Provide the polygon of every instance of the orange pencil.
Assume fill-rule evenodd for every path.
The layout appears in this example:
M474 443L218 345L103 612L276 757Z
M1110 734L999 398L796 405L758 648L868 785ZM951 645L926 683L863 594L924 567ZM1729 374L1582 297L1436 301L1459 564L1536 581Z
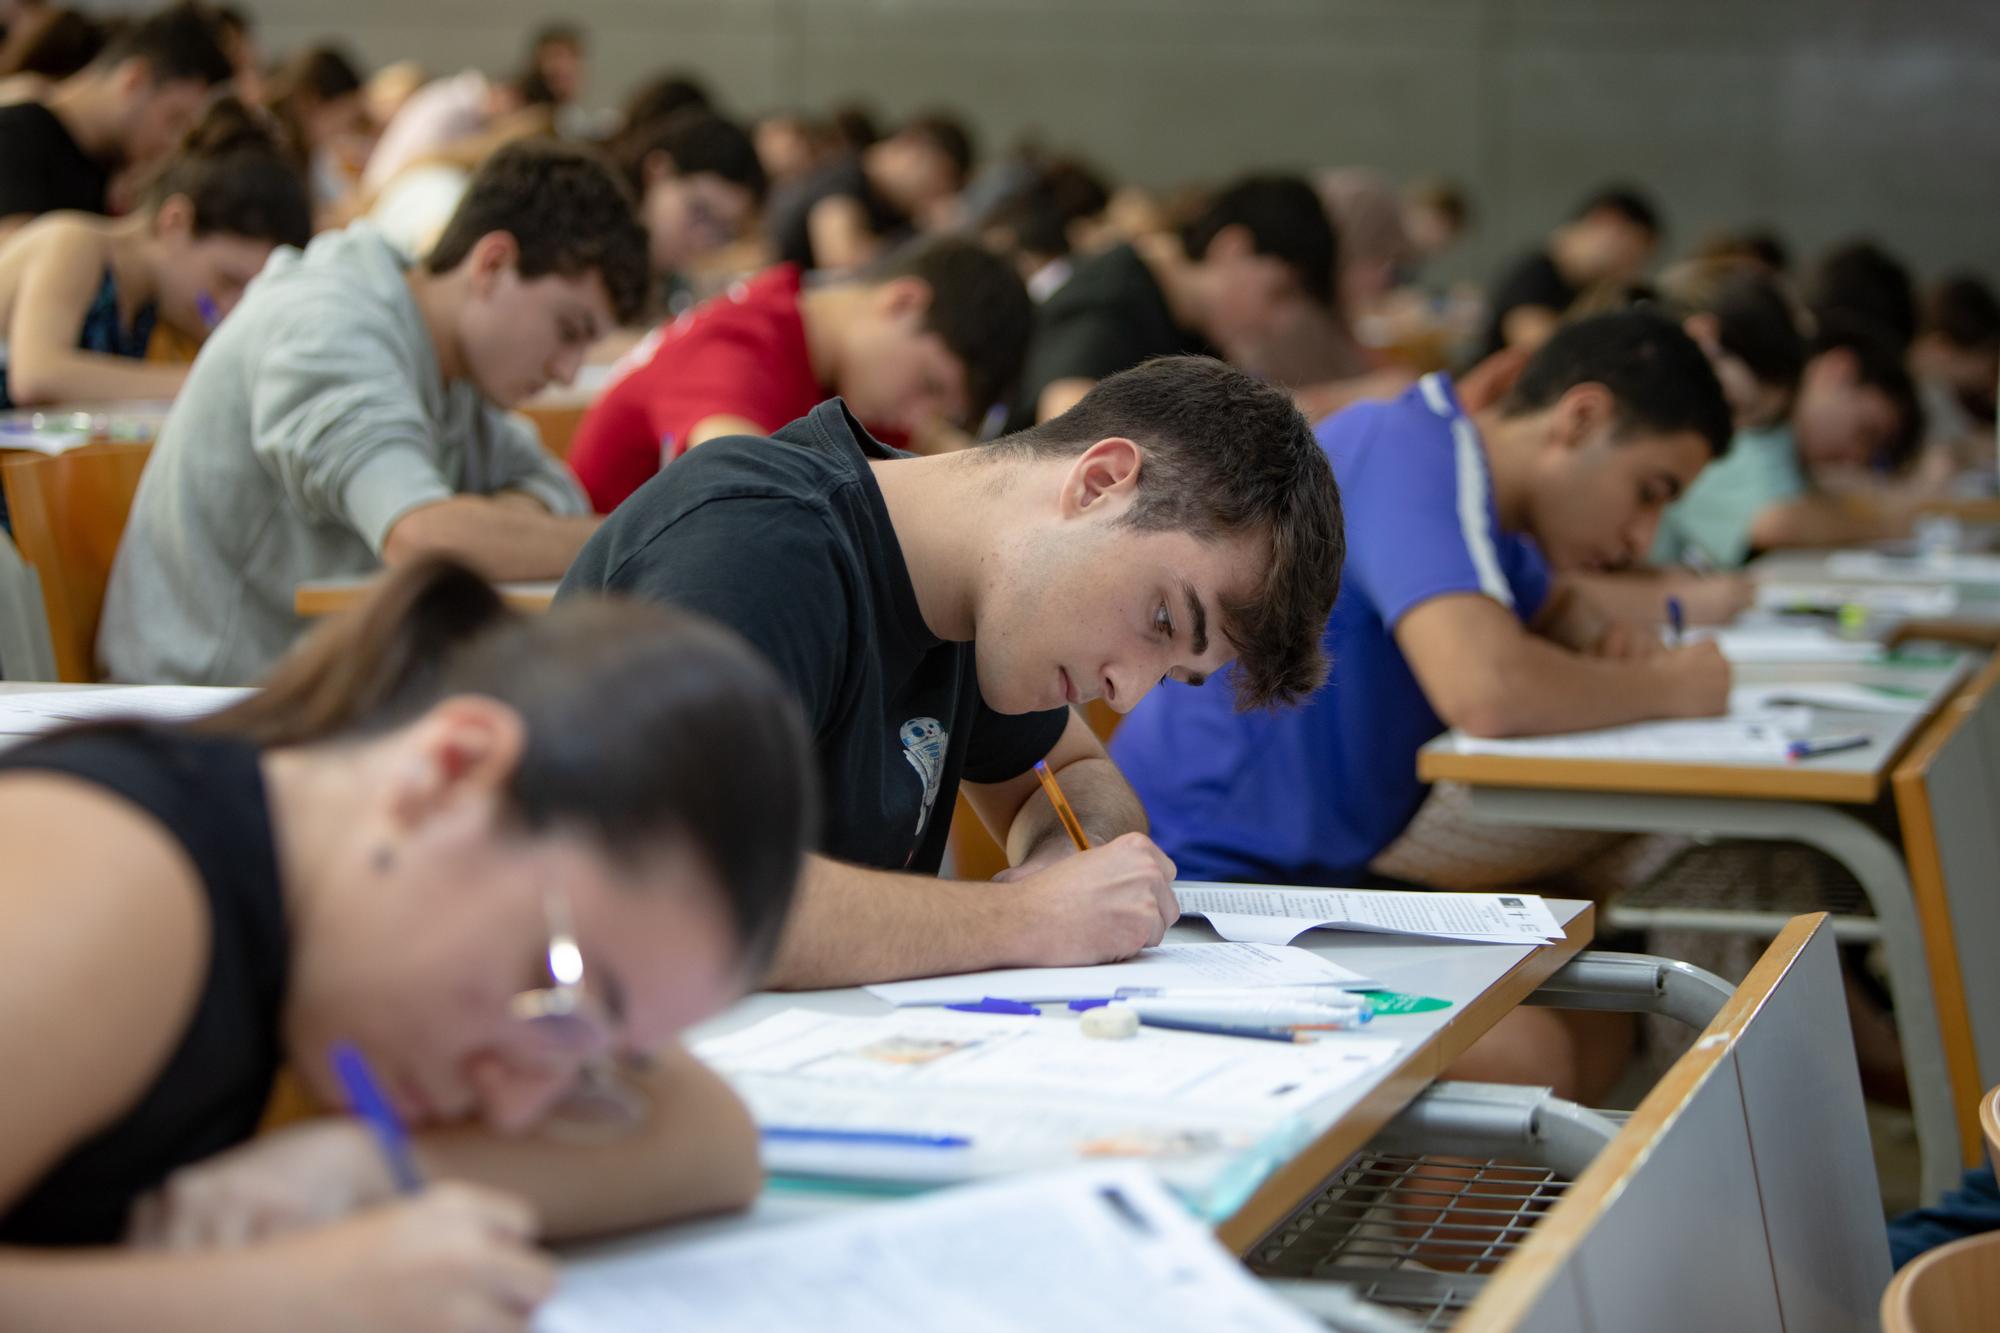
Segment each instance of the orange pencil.
M1072 808L1065 797L1046 761L1038 761L1034 766L1036 774L1052 805L1059 820L1079 852L1091 850L1091 844Z

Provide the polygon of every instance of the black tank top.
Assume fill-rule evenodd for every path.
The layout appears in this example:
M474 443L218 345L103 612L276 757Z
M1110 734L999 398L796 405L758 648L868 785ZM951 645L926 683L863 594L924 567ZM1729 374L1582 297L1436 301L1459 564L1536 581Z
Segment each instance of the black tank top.
M120 1240L131 1203L175 1170L245 1141L253 1134L271 1094L280 1058L279 1025L287 979L288 943L271 820L256 747L245 742L146 727L99 728L29 744L0 756L0 771L42 770L63 773L97 784L148 813L186 850L201 880L209 908L211 953L205 980L180 1041L147 1090L117 1121L73 1149L0 1216L0 1245L99 1245ZM4 1022L34 1021L34 1015L7 1015Z

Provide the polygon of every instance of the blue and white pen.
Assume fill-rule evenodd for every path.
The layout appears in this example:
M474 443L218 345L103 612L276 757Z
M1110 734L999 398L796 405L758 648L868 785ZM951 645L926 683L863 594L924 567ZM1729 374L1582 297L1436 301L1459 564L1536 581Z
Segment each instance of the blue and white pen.
M1681 599L1676 596L1668 596L1666 600L1666 610L1670 634L1669 645L1677 647L1683 643L1685 631L1685 610Z
M350 1042L338 1042L331 1048L330 1057L334 1071L346 1093L350 1108L371 1130L381 1148L399 1192L411 1195L422 1190L424 1181L414 1159L407 1131L378 1084L359 1049Z

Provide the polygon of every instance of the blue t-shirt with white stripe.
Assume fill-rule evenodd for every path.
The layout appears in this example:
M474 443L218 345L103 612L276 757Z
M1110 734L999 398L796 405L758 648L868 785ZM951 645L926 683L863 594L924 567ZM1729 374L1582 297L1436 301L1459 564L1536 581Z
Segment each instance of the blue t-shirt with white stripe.
M1529 539L1500 529L1484 445L1445 375L1430 375L1393 402L1358 405L1321 423L1316 432L1340 484L1346 521L1347 565L1325 642L1334 664L1330 682L1300 709L1238 714L1225 679L1197 689L1169 683L1151 692L1116 733L1111 751L1145 803L1155 839L1176 862L1182 878L1326 885L1353 881L1405 828L1425 796L1415 770L1417 750L1444 729L1393 638L1399 619L1427 600L1453 593L1485 594L1530 621L1545 601L1551 580L1545 561Z

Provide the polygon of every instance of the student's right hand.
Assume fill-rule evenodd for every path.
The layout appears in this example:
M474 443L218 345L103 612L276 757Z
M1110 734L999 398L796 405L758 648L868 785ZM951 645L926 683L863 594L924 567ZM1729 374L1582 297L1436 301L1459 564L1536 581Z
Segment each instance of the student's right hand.
M1651 661L1662 674L1667 692L1667 711L1672 717L1705 717L1722 715L1728 711L1732 674L1731 666L1714 641L1704 641L1674 648Z
M526 1333L535 1308L550 1295L556 1279L553 1261L532 1245L537 1223L530 1205L515 1196L468 1185L447 1182L418 1195L272 1244L258 1259L283 1276L295 1309L283 1326L301 1333L360 1333L388 1329L430 1333Z
M1068 856L1014 885L1021 913L1025 964L1036 966L1092 965L1125 959L1158 943L1180 914L1172 888L1175 865L1145 833L1131 832L1085 852Z

